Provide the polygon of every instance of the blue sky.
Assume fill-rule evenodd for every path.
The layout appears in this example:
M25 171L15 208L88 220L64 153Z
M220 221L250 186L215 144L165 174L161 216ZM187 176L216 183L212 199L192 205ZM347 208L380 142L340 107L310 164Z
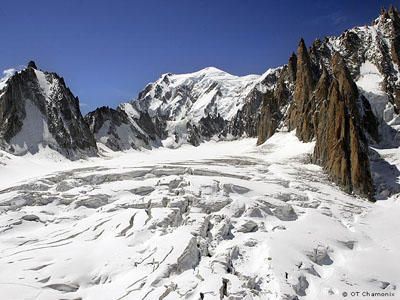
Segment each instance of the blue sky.
M305 0L301 1L237 0L146 0L136 1L114 0L110 1L60 0L3 1L0 7L0 70L23 65L31 59L35 60L39 68L59 73L83 103L82 110L86 112L102 105L115 106L120 103L134 98L147 83L155 80L163 73L181 73L195 71L208 66L215 66L236 75L262 73L268 68L284 64L302 36L309 45L315 38L342 33L345 29L358 25L369 24L379 13L381 7L393 4L399 6L400 1L374 1L370 0L324 1Z

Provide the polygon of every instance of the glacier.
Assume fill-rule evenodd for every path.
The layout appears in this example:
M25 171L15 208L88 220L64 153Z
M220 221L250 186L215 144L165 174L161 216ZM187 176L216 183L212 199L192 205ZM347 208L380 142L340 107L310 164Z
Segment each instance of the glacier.
M400 277L397 262L400 251L400 236L396 231L400 210L398 193L374 204L345 193L330 182L321 167L309 163L314 143L301 143L293 133L278 132L262 146L255 146L255 138L226 142L206 142L197 147L185 145L177 149L162 148L142 151L104 152L104 157L70 161L47 147L38 154L12 158L6 152L0 155L3 170L0 174L0 288L3 299L296 299L342 299L342 293L361 290L396 293ZM397 151L382 150L387 160L399 167L400 157Z

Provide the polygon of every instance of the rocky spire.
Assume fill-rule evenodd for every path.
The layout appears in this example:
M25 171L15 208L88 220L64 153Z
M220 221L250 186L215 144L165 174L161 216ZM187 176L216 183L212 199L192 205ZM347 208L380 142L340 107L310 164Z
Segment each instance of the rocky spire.
M301 140L306 142L311 141L314 135L314 131L311 114L313 110L313 104L311 100L313 91L315 84L312 71L312 64L304 40L301 39L298 47L297 54L296 81L294 95L294 104L291 109L289 120L289 130L296 128L296 134L299 138Z
M331 64L334 77L329 87L329 91L327 95L327 101L320 107L316 135L316 144L314 152L314 162L322 165L329 175L332 180L340 185L348 192L355 192L368 198L373 200L373 187L368 155L368 144L360 124L360 116L357 104L359 100L358 90L340 54L335 53L332 59ZM322 93L322 85L326 87L326 83L321 83L320 79L321 95Z
M27 66L29 68L37 69L37 67L34 61L32 60L30 61L29 62Z
M274 134L278 127L283 123L282 121L284 117L284 111L290 101L291 95L293 91L293 86L296 80L297 58L294 52L289 59L288 64L284 66L277 79L275 87L273 90L267 90L263 95L263 101L259 120L257 136L258 136L257 144L259 145L263 143Z
M394 5L390 5L388 11L388 13L391 18L396 15L398 15L398 11L396 7Z
M293 82L297 81L296 80L297 64L297 57L295 53L292 53L291 57L289 59L288 66L289 80Z
M267 91L264 96L263 103L261 111L260 120L260 124L258 130L258 138L257 143L258 145L262 144L270 137L274 134L277 128L282 117L280 112L279 105L277 99L272 91Z
M314 103L315 109L315 111L313 117L313 125L315 132L316 135L318 135L318 130L326 130L324 129L318 128L321 121L320 118L321 118L320 114L321 110L323 111L325 105L326 107L326 105L328 97L329 88L331 80L330 76L327 71L325 67L322 67L322 74L316 86L314 97L315 105Z
M296 134L300 140L307 142L315 139L316 143L313 158L314 162L324 167L330 178L348 192L354 192L373 200L374 191L368 157L368 142L364 132L368 132L369 136L376 137L377 123L368 102L359 96L358 88L353 80L344 60L339 53L334 53L328 67L313 65L303 39L299 45L296 66L297 70L293 100L289 109L289 124L293 127L289 130L296 128ZM282 105L280 98L290 99L283 93L278 93L279 79L274 93L267 93L262 107L258 144L264 143L267 138L273 135L283 117L281 112ZM317 82L317 72L313 73L313 68L319 68L319 78ZM289 69L288 65L282 74Z

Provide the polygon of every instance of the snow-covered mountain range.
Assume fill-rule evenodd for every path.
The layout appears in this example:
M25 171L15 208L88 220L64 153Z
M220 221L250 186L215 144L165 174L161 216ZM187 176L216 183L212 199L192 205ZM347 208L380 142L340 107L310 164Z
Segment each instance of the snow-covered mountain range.
M97 123L97 128L91 128L98 140L106 145L113 143L119 144L118 148L124 149L122 145L126 140L126 134L139 139L132 143L132 148L137 148L145 146L152 147L162 145L166 147L175 148L183 144L199 145L203 140L234 138L242 136L256 136L259 112L262 100L261 96L264 89L273 89L280 68L269 70L261 76L253 75L242 77L234 76L212 67L194 73L177 75L165 74L155 82L147 85L134 101L122 104L115 110L104 108L88 114L89 124ZM104 118L101 112L107 115L111 112L114 118ZM121 117L127 120L122 126L118 124ZM138 137L138 131L145 134L147 138ZM128 134L122 127L131 129ZM110 136L109 132L113 132Z
M0 82L0 299L165 299L238 299L309 300L342 299L353 292L377 293L373 299L395 299L399 297L400 271L396 263L400 252L400 242L398 233L400 206L400 135L400 14L392 6L369 25L349 29L339 36L314 41L308 48L303 38L284 66L270 69L261 75L235 76L213 67L188 74L165 74L145 87L136 98L115 108L102 107L82 117L78 100L58 74L40 70L33 61L21 70L6 70Z
M262 75L234 76L212 67L188 74L164 74L156 81L147 85L134 101L119 105L116 109L104 107L95 110L83 118L80 112L78 100L66 86L64 80L56 74L42 71L32 62L24 69L14 73L9 71L1 81L0 90L0 144L3 149L15 155L37 152L40 148L49 147L72 159L97 155L99 147L104 151L117 151L133 149L150 149L160 147L176 148L184 144L198 145L202 142L212 140L229 140L246 137L258 137L258 144L262 143L278 130L296 130L297 136L305 142L318 141L313 161L323 166L333 180L350 192L355 192L374 199L373 176L370 172L368 145L396 146L399 123L400 79L399 69L400 19L397 9L383 10L373 24L348 30L338 37L330 37L314 41L309 50L302 39L297 52L290 57L288 64L278 68L268 70ZM337 130L343 127L343 143L341 147L331 148L341 137L334 133L325 134L326 126L323 121L330 116L331 127ZM332 94L337 80L338 106L345 95L353 94L344 104L342 113L335 108ZM348 117L348 110L353 118ZM333 62L335 55L339 57Z
M114 150L133 148L149 147L162 144L169 147L176 147L184 143L198 145L201 141L213 138L235 138L243 136L257 136L260 105L268 92L277 88L281 75L292 63L296 64L294 55L289 64L279 68L267 70L264 75L252 75L241 77L234 76L213 67L207 68L194 73L177 75L164 73L156 82L148 84L135 100L122 104L116 109L100 109L89 114L86 118L97 141L105 144L114 138L114 142L109 142L110 147ZM398 123L396 111L399 85L396 44L397 40L398 13L394 11L384 12L372 25L354 28L337 37L329 37L322 41L316 40L310 48L310 57L315 66L330 69L330 59L334 52L339 52L344 58L353 78L362 92L370 101L376 116L393 125ZM40 90L36 89L36 93L42 93L43 98L53 100L65 91L57 90L57 79L51 80L55 73L47 73L45 78L42 72L35 69ZM2 81L2 97L4 97L11 78L21 76L21 71L13 75L8 74ZM289 68L289 75L284 79L284 84L295 84L296 70ZM51 106L58 107L55 101L49 101L44 107ZM2 137L6 140L14 133L3 133ZM27 141L27 144L40 144L41 140ZM44 138L42 145L55 145ZM289 98L295 89L288 87ZM60 84L66 89L63 80ZM18 153L25 152L20 150L14 150ZM50 123L58 122L50 119ZM67 123L63 128L69 128ZM154 126L149 127L150 121ZM30 68L25 68L28 73Z

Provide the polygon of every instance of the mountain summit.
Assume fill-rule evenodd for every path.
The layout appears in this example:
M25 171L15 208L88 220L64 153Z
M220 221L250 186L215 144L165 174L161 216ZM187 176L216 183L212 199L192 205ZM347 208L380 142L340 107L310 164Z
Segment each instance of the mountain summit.
M8 78L1 87L0 94L0 146L9 152L18 155L38 152L40 148L48 147L58 151L71 159L89 155L95 155L97 151L96 143L79 109L79 101L65 84L64 79L56 74L38 70L34 62L30 61L27 67Z

